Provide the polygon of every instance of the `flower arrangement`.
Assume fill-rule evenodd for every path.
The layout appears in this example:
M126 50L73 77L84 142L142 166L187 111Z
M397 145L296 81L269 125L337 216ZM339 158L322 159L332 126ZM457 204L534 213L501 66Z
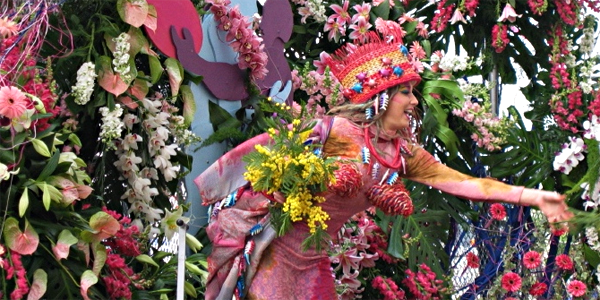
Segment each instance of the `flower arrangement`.
M275 103L274 108L276 115L273 119L266 120L269 127L268 134L273 140L273 144L268 146L256 145L256 151L252 152L244 157L244 161L247 162L247 171L244 175L245 179L249 181L254 190L269 195L279 192L286 198L282 203L275 203L271 208L272 220L278 234L283 235L289 230L292 222L305 221L309 228L310 236L305 243L307 247L313 244L319 248L327 226L326 222L330 217L317 204L325 201L324 197L317 194L326 191L328 183L335 182L333 160L328 158L324 159L320 156L320 150L319 145L306 142L311 133L313 124L306 120L294 119L291 123L283 122L289 114L291 107L285 104Z
M491 111L488 90L488 88L481 84L469 84L459 79L464 95L464 101L460 109L457 108L453 109L452 114L458 117L463 118L472 129L473 133L470 138L476 143L478 147L485 149L490 152L500 150L502 145L506 143L507 130L513 123L509 118L500 118L493 115ZM481 98L481 104L477 101Z
M179 93L181 72L175 60L159 61L138 25L129 24L131 14L141 13L125 1L104 1L95 5L70 2L59 5L50 1L39 0L11 4L0 13L0 102L2 106L0 113L0 205L3 210L0 231L0 299L81 298L124 299L158 297L174 294L176 261L167 259L174 255L160 250L158 246L173 234L172 218L182 218L184 205L177 205L178 186L188 164L180 147L198 141L187 129L189 117L181 112L183 96ZM206 276L205 256L198 254L189 257L187 293L195 297L202 289L202 281ZM60 19L61 13L74 16L82 4L95 8L83 10L89 18ZM186 238L195 252L203 246L189 234ZM146 60L159 64L160 68L138 65L141 54ZM144 6L148 17L148 3L136 0L134 7ZM154 69L147 75L140 69ZM69 31L68 27L83 29ZM169 91L163 88L168 81ZM63 46L72 44L76 49Z

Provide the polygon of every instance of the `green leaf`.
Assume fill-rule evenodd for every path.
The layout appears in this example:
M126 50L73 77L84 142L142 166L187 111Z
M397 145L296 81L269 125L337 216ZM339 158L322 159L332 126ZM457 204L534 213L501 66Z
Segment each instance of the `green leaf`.
M39 242L39 238L38 234L35 230L29 223L27 219L25 219L25 227L23 232L19 227L19 223L14 217L10 217L5 221L3 230L5 245L10 249L22 255L29 255L35 252L38 246Z
M374 6L373 6L371 10L371 14L375 16L374 17L370 19L374 20L378 18L376 17L380 17L385 20L388 20L389 16L390 8L389 2L388 1L384 1L379 4L380 5Z
M51 202L51 197L50 193L48 189L48 185L47 183L43 183L42 188L42 198L43 204L46 210L49 211Z
M148 56L149 62L150 71L151 83L153 84L157 83L161 76L164 70L158 58L154 56Z
M129 0L117 0L117 10L122 20L126 23L131 25L135 27L140 27L144 22L148 14L148 3L144 0L139 0L134 2Z
M192 284L186 281L184 283L184 290L186 294L193 298L197 298L197 294L196 290Z
M82 145L81 141L77 135L73 133L69 134L68 140L72 142L73 144L81 147Z
M90 299L87 293L90 287L98 282L98 277L90 270L85 270L81 276L80 283L80 290L81 294L85 300L89 300Z
M175 98L178 94L184 74L183 68L178 60L171 58L167 58L164 63L167 73L169 77L169 82L171 89L171 96Z
M32 138L30 139L36 152L41 155L46 157L50 157L51 155L49 150L47 146L44 142L40 140L35 138Z
M27 300L36 300L41 299L46 292L47 288L48 275L43 269L39 268L34 272L32 285L28 294Z
M148 264L154 266L158 268L159 266L151 257L145 254L141 254L141 255L136 256L136 260L140 261L140 262Z
M60 152L59 151L55 151L55 152L49 160L40 174L37 179L37 181L43 181L54 172L57 167L59 160L60 156Z
M184 123L186 127L190 126L193 120L196 110L196 102L193 94L189 85L182 85L181 88L181 94L183 102L183 110L182 114L184 118Z
M23 217L29 205L29 199L28 192L28 188L25 188L20 198L18 207L19 211L19 216L22 217Z

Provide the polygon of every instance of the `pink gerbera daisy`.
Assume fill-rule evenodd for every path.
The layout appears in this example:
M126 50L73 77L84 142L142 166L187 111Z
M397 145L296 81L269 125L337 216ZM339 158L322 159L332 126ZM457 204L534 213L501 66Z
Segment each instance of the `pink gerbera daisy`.
M28 103L27 98L21 90L16 87L12 86L4 86L0 88L0 114L10 119L14 119L20 117L24 113L27 108Z
M533 284L530 289L529 292L532 296L540 296L544 294L547 290L547 284L542 282L537 282Z
M583 296L586 292L587 289L586 284L578 280L573 280L568 284L567 289L567 291L574 297L579 297Z
M503 205L499 203L495 203L490 206L490 213L493 219L498 220L502 220L506 217L506 213L505 209Z
M539 266L541 262L540 255L538 252L534 251L529 251L523 255L523 263L527 269L533 269Z
M573 269L573 262L569 256L565 254L561 254L557 256L556 255L555 261L556 259L556 265L562 270L569 270Z
M513 272L509 272L509 273L504 274L501 280L501 284L504 289L510 292L515 292L519 290L520 290L522 282L521 277L517 274Z
M410 47L410 52L413 57L418 59L420 60L426 57L426 53L425 51L418 41L413 41L412 45Z

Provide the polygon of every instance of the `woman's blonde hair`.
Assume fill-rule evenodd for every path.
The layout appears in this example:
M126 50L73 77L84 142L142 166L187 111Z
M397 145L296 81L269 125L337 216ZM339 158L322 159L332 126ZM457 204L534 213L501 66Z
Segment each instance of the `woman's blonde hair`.
M335 107L329 110L328 114L343 117L357 124L357 126L363 127L377 126L376 140L380 132L382 132L382 118L385 112L380 109L378 114L373 114L372 118L368 118L366 113L367 109L374 107L375 101L379 101L380 97L383 93L387 93L389 101L400 91L400 85L398 85L388 89L376 95L364 103L356 104L349 103ZM419 112L415 110L412 115L410 127L398 131L397 135L401 138L413 143L417 143L420 130L420 121Z

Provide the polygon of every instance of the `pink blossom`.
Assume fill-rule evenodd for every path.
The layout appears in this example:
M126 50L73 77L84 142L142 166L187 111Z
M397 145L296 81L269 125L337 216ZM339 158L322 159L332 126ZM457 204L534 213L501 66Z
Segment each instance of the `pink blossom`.
M541 260L540 255L538 252L534 251L529 251L523 255L523 263L527 269L532 269L536 268L541 264Z
M410 47L410 54L415 58L420 60L426 57L426 53L425 51L418 41L413 41L412 45Z
M567 291L574 297L579 297L583 296L586 292L587 290L587 286L582 282L578 280L573 280L568 284L567 289Z
M363 17L359 17L356 23L352 25L350 25L350 29L354 31L349 35L349 39L365 42L368 31L372 26L367 20L367 19Z
M463 16L462 11L461 13L460 9L456 9L454 12L452 17L449 22L453 25L458 22L463 22L461 23L467 24L467 22Z
M516 21L516 18L521 17L521 14L516 14L516 13L513 7L508 3L507 3L504 8L500 17L499 18L497 22L503 22L507 20L512 23Z
M18 28L17 24L13 21L8 19L8 17L3 17L5 18L0 18L0 40L9 38L17 34L18 30Z
M569 256L565 254L561 254L557 256L556 255L555 261L556 259L556 264L560 270L569 270L573 269L573 262Z
M521 289L522 280L521 277L517 274L513 272L509 272L505 274L504 274L501 280L501 282L502 288L510 292L515 292Z
M0 114L10 119L14 119L20 117L26 110L29 103L26 96L21 90L16 87L12 86L4 86L0 88Z
M365 21L368 21L371 8L371 5L368 3L364 3L361 5L358 4L353 6L353 9L358 13L352 16L352 23L354 23L358 22L361 17L365 19Z
M329 17L337 19L337 23L343 26L351 21L350 13L349 15L348 11L349 2L348 0L344 0L343 4L342 5L344 6L340 6L336 4L331 5L330 8L336 12Z
M424 38L428 38L428 35L429 33L427 29L427 25L424 23L420 21L417 23L416 30L418 35Z
M340 37L345 35L345 25L338 21L341 20L333 17L334 16L330 16L324 26L324 32L328 32L328 40L338 41Z

